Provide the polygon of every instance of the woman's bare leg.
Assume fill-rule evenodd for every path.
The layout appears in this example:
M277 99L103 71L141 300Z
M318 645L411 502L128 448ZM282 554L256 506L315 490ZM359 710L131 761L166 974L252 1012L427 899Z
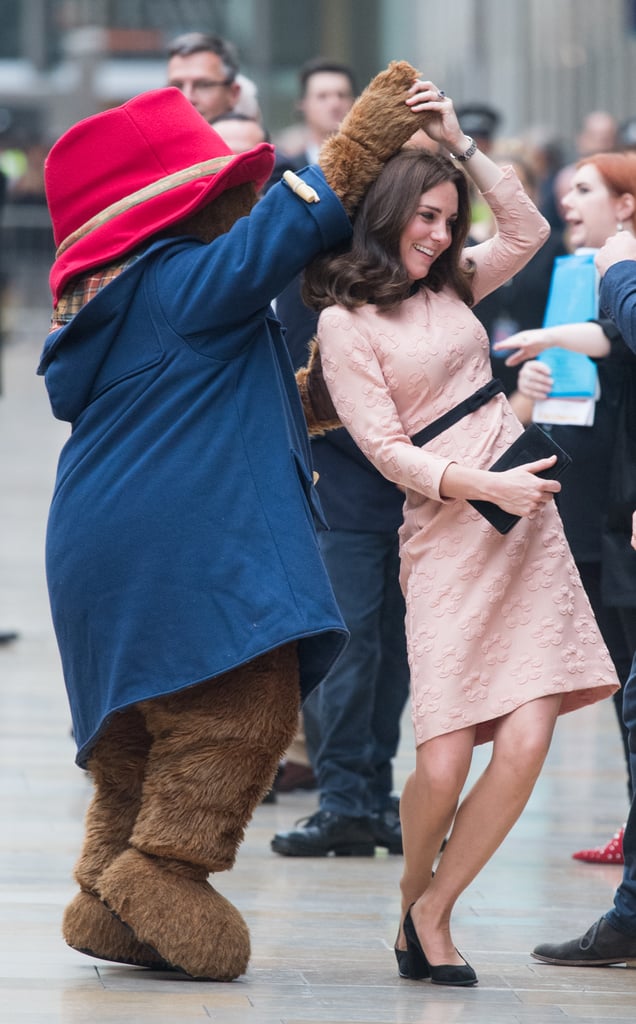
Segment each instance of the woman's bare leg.
M413 907L412 918L430 964L462 964L463 960L456 950L450 931L451 913L458 898L492 856L518 819L529 798L548 751L560 705L560 695L554 695L531 701L498 721L494 738L492 756L488 766L459 806L449 838L434 878L425 888ZM428 863L430 842L421 857Z
M408 907L419 898L431 882L433 866L442 842L451 828L460 795L468 774L474 747L474 729L470 728L437 737L419 746L416 752L416 768L407 779L400 798L400 810L404 855L404 867L401 882L402 906L398 948L405 949L402 923Z

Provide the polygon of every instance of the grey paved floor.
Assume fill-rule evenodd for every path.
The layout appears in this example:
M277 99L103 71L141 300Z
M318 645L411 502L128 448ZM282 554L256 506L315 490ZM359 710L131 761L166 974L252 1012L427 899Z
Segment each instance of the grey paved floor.
M73 766L74 752L58 658L49 620L42 557L45 520L57 455L67 428L51 419L42 382L34 374L47 316L37 310L17 316L4 355L4 393L0 400L0 628L18 628L20 639L0 652L0 1020L12 1024L83 1024L121 1021L160 1024L200 1021L305 1024L321 1022L469 1024L635 1021L636 1015L636 972L623 968L588 970L552 968L535 963L528 954L537 941L575 936L609 906L621 869L578 865L569 858L572 850L606 840L625 816L625 788L617 727L609 703L561 720L547 766L524 816L500 851L461 899L455 926L456 941L478 971L481 984L472 991L433 988L427 983L398 981L390 948L397 923L399 858L294 860L280 858L268 851L270 835L315 809L313 794L289 795L258 809L233 873L218 879L219 888L239 905L251 927L254 953L248 975L231 985L187 982L94 961L66 947L59 934L62 909L75 890L71 879L89 790L82 773ZM398 788L412 764L411 728L406 721L395 774Z

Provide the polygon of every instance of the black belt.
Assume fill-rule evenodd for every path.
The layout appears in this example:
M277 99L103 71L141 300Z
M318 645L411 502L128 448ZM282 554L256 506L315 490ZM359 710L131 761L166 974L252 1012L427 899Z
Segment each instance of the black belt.
M465 416L484 405L493 397L504 390L504 385L499 379L493 378L486 384L410 438L414 445L422 446Z

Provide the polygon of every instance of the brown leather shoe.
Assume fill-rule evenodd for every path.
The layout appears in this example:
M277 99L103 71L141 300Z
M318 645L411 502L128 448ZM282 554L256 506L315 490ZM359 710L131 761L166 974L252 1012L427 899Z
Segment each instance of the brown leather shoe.
M295 790L305 790L312 791L317 788L317 780L311 767L292 761L287 761L281 768L274 783L274 789L280 793L284 793L291 792Z
M546 963L565 966L606 966L624 963L631 966L636 966L636 935L630 936L614 929L602 916L583 936L561 944L553 944L545 943L537 946L531 955L536 959Z

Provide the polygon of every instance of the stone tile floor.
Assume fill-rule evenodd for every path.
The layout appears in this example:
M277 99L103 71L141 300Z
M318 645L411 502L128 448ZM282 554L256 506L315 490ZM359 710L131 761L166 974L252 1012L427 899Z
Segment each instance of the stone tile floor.
M456 940L479 974L479 987L463 991L398 980L391 948L396 928L401 859L378 854L374 859L286 859L269 852L270 836L316 809L314 793L289 794L258 808L233 872L215 882L243 911L252 931L253 958L247 975L233 984L200 983L99 962L66 947L59 933L63 907L75 891L71 876L80 841L90 785L73 763L74 751L58 657L50 623L43 568L45 519L58 453L68 429L53 420L36 367L47 315L38 310L20 315L4 348L4 392L0 400L0 629L17 628L21 638L0 650L0 1021L10 1024L186 1024L199 1020L226 1024L408 1024L573 1024L633 1021L636 1017L636 972L627 968L566 969L537 964L528 953L538 941L576 936L610 905L621 868L580 865L569 858L572 850L606 841L626 816L626 790L619 735L610 702L562 719L545 769L525 814L493 860L461 899L455 924ZM397 790L413 763L410 724L405 717L402 744L396 763ZM488 754L478 751L476 769Z

